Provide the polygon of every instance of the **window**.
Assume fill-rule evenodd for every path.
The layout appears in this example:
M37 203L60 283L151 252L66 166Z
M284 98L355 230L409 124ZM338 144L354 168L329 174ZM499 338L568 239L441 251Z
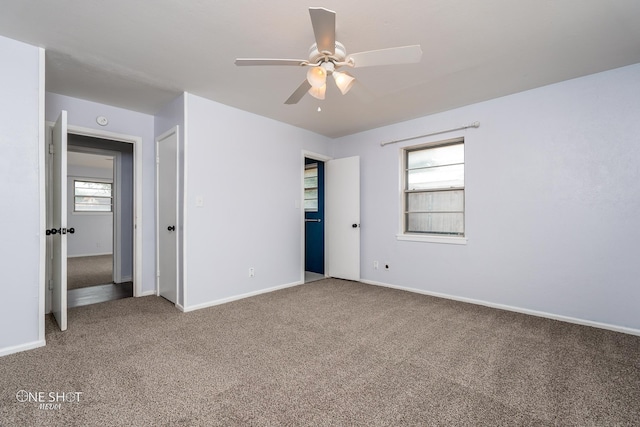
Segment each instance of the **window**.
M465 237L464 220L464 140L458 139L451 141L417 147L411 147L403 150L404 160L404 190L403 199L404 235L443 237Z
M74 212L112 212L113 200L112 183L108 182L103 182L74 180Z
M318 212L318 167L317 163L305 165L304 180L304 206L305 212Z

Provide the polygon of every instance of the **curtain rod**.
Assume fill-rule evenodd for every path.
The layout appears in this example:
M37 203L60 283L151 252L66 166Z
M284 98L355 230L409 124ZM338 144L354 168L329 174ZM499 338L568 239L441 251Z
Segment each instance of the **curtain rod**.
M402 139L385 142L380 143L380 146L383 147L386 145L417 139L429 136L437 135L454 131L467 129L470 128L478 128L481 122L477 121L468 125L436 132L421 135Z

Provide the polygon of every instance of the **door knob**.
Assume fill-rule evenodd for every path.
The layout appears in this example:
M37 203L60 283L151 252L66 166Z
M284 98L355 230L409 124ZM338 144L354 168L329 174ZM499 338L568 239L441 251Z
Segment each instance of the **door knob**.
M354 223L353 225L352 223L352 228L357 228L360 226L358 224Z
M45 232L46 236L60 234L65 234L69 233L70 234L74 234L76 229L72 228L59 228L57 229L53 228L51 229L46 229Z
M169 226L167 227L168 231L173 231L175 230L175 226Z

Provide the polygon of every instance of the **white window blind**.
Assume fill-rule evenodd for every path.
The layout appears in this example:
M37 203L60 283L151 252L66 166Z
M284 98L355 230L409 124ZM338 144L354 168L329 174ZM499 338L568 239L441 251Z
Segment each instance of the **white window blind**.
M464 144L463 139L438 145L432 145L405 149L404 200L404 232L437 235L464 236Z
M79 212L112 212L113 200L112 183L106 182L102 182L74 180L74 211Z

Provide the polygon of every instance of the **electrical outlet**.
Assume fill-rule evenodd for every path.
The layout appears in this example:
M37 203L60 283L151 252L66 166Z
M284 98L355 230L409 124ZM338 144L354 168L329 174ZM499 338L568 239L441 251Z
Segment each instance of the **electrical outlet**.
M378 261L374 261L373 264L373 268L377 270L379 268L379 264Z
M253 267L252 267L250 268L249 269L249 277L254 277L255 275L255 271Z

